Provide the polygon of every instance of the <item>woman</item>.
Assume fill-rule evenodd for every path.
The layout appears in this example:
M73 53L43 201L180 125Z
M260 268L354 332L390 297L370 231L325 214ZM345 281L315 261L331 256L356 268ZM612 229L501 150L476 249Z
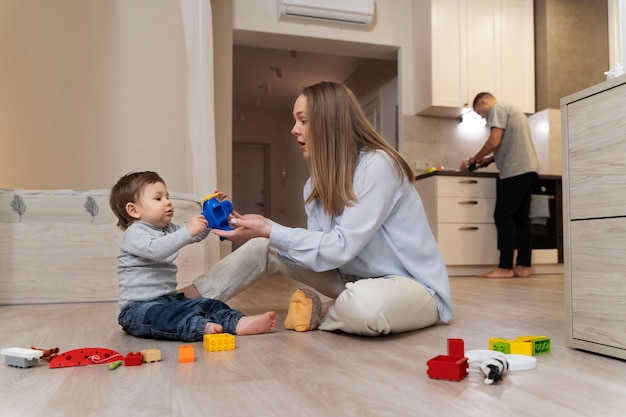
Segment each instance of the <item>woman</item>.
M295 102L293 112L295 122L292 132L308 165L311 176L304 187L305 208L308 220L308 229L286 227L258 215L234 215L231 220L234 231L212 230L216 234L234 241L252 239L195 280L193 285L182 290L189 296L201 296L226 300L238 293L266 273L279 272L314 288L335 301L324 308L318 329L372 336L420 329L441 321L448 322L452 316L449 282L444 263L429 227L421 201L413 185L413 171L400 154L378 135L364 115L353 93L341 83L323 82L304 88Z

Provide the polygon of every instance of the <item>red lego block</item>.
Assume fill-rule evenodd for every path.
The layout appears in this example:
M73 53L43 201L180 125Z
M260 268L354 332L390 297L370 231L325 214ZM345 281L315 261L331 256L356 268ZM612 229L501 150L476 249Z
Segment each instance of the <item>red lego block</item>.
M448 355L439 355L427 361L427 373L431 378L438 379L443 379L455 381L459 381L467 376L468 360L464 355L464 343L462 339L448 339Z
M133 352L131 352L127 354L127 355L124 359L124 365L127 366L138 366L142 364L142 360L143 360L141 352L131 353Z

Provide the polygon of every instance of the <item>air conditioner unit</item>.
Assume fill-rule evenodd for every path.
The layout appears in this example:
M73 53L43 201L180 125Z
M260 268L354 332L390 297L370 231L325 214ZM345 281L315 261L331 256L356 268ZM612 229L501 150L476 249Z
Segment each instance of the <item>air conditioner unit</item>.
M374 14L374 0L277 0L278 4L278 14L279 20L286 20L303 19L339 23L345 23L363 26L371 25Z

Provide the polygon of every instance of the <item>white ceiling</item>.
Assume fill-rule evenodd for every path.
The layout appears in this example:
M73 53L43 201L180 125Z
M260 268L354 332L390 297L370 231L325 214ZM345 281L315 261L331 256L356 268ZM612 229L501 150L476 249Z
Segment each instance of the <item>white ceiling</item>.
M322 81L333 81L342 82L364 62L365 58L280 49L272 49L235 45L233 52L233 105L253 105L291 110L294 101L301 91L302 87Z

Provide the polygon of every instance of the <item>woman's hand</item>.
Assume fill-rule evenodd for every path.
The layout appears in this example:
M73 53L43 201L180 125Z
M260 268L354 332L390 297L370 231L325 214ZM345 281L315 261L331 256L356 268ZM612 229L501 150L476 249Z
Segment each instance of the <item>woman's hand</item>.
M229 219L231 226L235 229L228 231L226 230L212 229L212 233L225 238L231 241L241 241L250 239L256 237L264 237L269 238L271 230L271 224L268 219L261 215L257 214L250 214L242 215L234 211L233 211Z

